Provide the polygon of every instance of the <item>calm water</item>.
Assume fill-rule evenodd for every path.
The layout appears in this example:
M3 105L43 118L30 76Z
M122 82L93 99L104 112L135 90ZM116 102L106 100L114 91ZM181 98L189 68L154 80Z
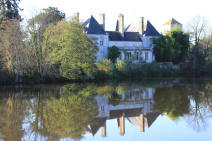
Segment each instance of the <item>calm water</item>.
M94 140L99 141L103 140L108 141L115 141L119 140L128 141L138 141L142 140L147 141L201 141L208 141L212 139L212 81L208 81L204 80L200 81L194 80L190 81L180 80L174 80L172 81L154 81L130 83L84 84L48 85L24 86L14 86L0 87L0 140L9 141L60 141L79 140L90 141Z

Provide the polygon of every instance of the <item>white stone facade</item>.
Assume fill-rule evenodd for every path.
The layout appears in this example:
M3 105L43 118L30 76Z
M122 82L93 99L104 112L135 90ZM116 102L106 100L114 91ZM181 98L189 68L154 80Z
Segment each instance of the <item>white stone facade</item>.
M142 62L150 63L153 61L154 61L153 46L154 48L152 41L152 37L141 37L142 41L110 41L108 35L88 34L89 38L90 37L96 38L93 40L94 44L98 47L97 57L97 61L101 61L102 59L107 58L108 54L108 48L114 46L118 47L120 49L121 55L118 59L131 62L134 63L144 63Z
M158 32L154 27L148 20L147 23L144 27L144 17L140 18L139 23L139 31L128 31L128 28L124 29L124 15L121 14L119 15L115 31L106 31L105 28L105 16L104 14L100 14L100 25L93 16L85 21L82 25L85 27L85 30L88 36L93 38L92 40L94 44L98 47L97 58L97 62L108 57L108 48L115 46L119 48L121 53L121 55L118 59L137 64L140 63L150 63L154 61L153 47L153 38L157 38L160 34ZM143 28L146 27L146 29Z

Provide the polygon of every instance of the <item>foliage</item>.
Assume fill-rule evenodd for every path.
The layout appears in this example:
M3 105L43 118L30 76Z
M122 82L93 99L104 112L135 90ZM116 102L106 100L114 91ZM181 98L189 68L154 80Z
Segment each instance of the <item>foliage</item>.
M2 53L1 56L2 57L1 60L3 63L3 68L7 69L10 72L16 74L16 81L23 81L21 80L23 77L24 73L28 73L29 69L30 71L29 64L30 66L29 53L30 53L24 41L23 41L25 38L26 37L24 32L22 30L19 21L11 20L7 20L9 21L5 21L1 24L3 24L4 30L0 32L0 52Z
M177 63L184 62L186 59L188 55L189 45L189 36L178 29L176 28L167 33L167 35L161 36L153 41L155 46L154 47L154 52L156 60L156 61L161 62L172 62Z
M12 20L10 19L20 20L21 18L19 14L19 9L20 11L19 4L20 0L0 0L0 23L5 20Z
M56 25L57 23L65 18L65 12L64 14L61 10L60 12L56 7L49 7L45 9L44 9L38 14L32 18L30 20L29 18L28 25L28 29L32 37L37 31L37 33L39 32L42 37L43 35L43 34L48 26L51 25Z
M110 47L108 49L108 59L109 59L113 62L111 63L115 63L117 59L121 54L118 47L114 46Z
M201 54L202 58L206 61L211 61L212 59L212 32L210 35L205 37L200 41L199 46L199 54Z
M44 76L57 77L58 73L58 71L51 71L53 70L57 70L57 69L45 62L45 59L43 55L42 49L44 37L44 33L47 27L51 25L55 25L60 21L65 18L65 14L54 7L50 7L46 9L43 9L41 12L29 20L27 26L28 32L30 35L29 46L31 49L31 56L34 60L35 64L33 69L34 69L35 73L36 71L40 76L42 80Z
M121 60L117 61L116 65L116 69L121 72L123 72L127 71L128 65L125 61Z
M203 67L202 72L203 73L206 75L212 75L212 61L207 61L207 63L206 61Z
M119 63L119 67L116 65L118 68L118 72L116 72L117 74L119 79L124 80L138 80L150 78L167 77L173 77L178 76L179 72L178 74L179 71L175 65L171 65L168 63L164 63L158 64L160 63L156 63L134 64L129 64L123 63L123 69Z
M98 73L96 77L98 78L96 79L105 79L109 77L111 77L112 74L114 70L114 67L111 61L107 59L102 59L101 61L96 63L96 65Z
M44 41L44 47L43 51L47 61L53 65L57 65L59 66L60 74L64 77L68 79L74 79L72 80L83 79L92 79L94 78L95 68L95 61L96 57L95 54L97 50L97 48L91 41L87 36L82 26L71 22L62 21L57 24L58 25L48 27L44 35L45 36Z

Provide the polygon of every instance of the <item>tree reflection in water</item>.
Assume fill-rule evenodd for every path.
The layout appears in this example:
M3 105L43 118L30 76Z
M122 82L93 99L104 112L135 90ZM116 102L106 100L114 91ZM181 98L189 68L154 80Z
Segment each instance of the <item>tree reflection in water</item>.
M192 82L169 83L169 87L166 83L151 83L149 86L147 82L143 83L130 83L108 84L71 84L63 86L55 85L27 86L19 88L7 87L2 87L0 94L0 139L7 141L18 141L23 139L28 140L40 140L44 139L55 140L62 138L80 139L88 134L95 135L97 131L101 129L102 133L102 136L106 136L106 120L111 119L117 119L118 127L119 125L121 135L124 135L124 119L128 120L131 124L140 126L140 130L143 131L146 127L150 127L159 115L159 113L167 115L172 120L184 119L189 125L197 131L201 131L207 128L207 121L211 118L212 104L212 83L205 81L201 82L196 81Z
M165 114L171 118L171 119L176 120L181 116L184 116L185 114L189 114L190 103L188 95L189 94L184 91L186 90L184 86L185 85L181 86L165 87L156 89L156 93L154 95L154 102L155 100L154 108L155 110Z

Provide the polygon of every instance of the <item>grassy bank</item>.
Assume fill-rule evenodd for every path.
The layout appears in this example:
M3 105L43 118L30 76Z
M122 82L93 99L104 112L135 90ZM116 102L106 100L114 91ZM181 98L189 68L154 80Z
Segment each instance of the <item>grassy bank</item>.
M135 64L128 63L123 61L119 61L115 64L111 63L111 61L106 59L100 62L96 63L95 70L94 74L92 72L93 77L88 78L83 75L79 77L81 79L68 79L63 77L58 74L59 75L49 76L44 76L43 78L38 74L31 75L31 76L23 74L23 77L18 76L5 70L0 70L0 84L3 85L19 83L25 83L29 84L38 83L48 83L71 82L95 82L112 80L113 81L139 80L152 79L160 78L181 77L193 77L192 72L192 63L186 63L178 65L171 65L167 63ZM206 77L212 76L212 62L208 62L201 66L200 65L200 70L198 73L197 77L203 77L208 76ZM19 79L17 82L17 77L19 77ZM57 77L54 76L59 76Z

